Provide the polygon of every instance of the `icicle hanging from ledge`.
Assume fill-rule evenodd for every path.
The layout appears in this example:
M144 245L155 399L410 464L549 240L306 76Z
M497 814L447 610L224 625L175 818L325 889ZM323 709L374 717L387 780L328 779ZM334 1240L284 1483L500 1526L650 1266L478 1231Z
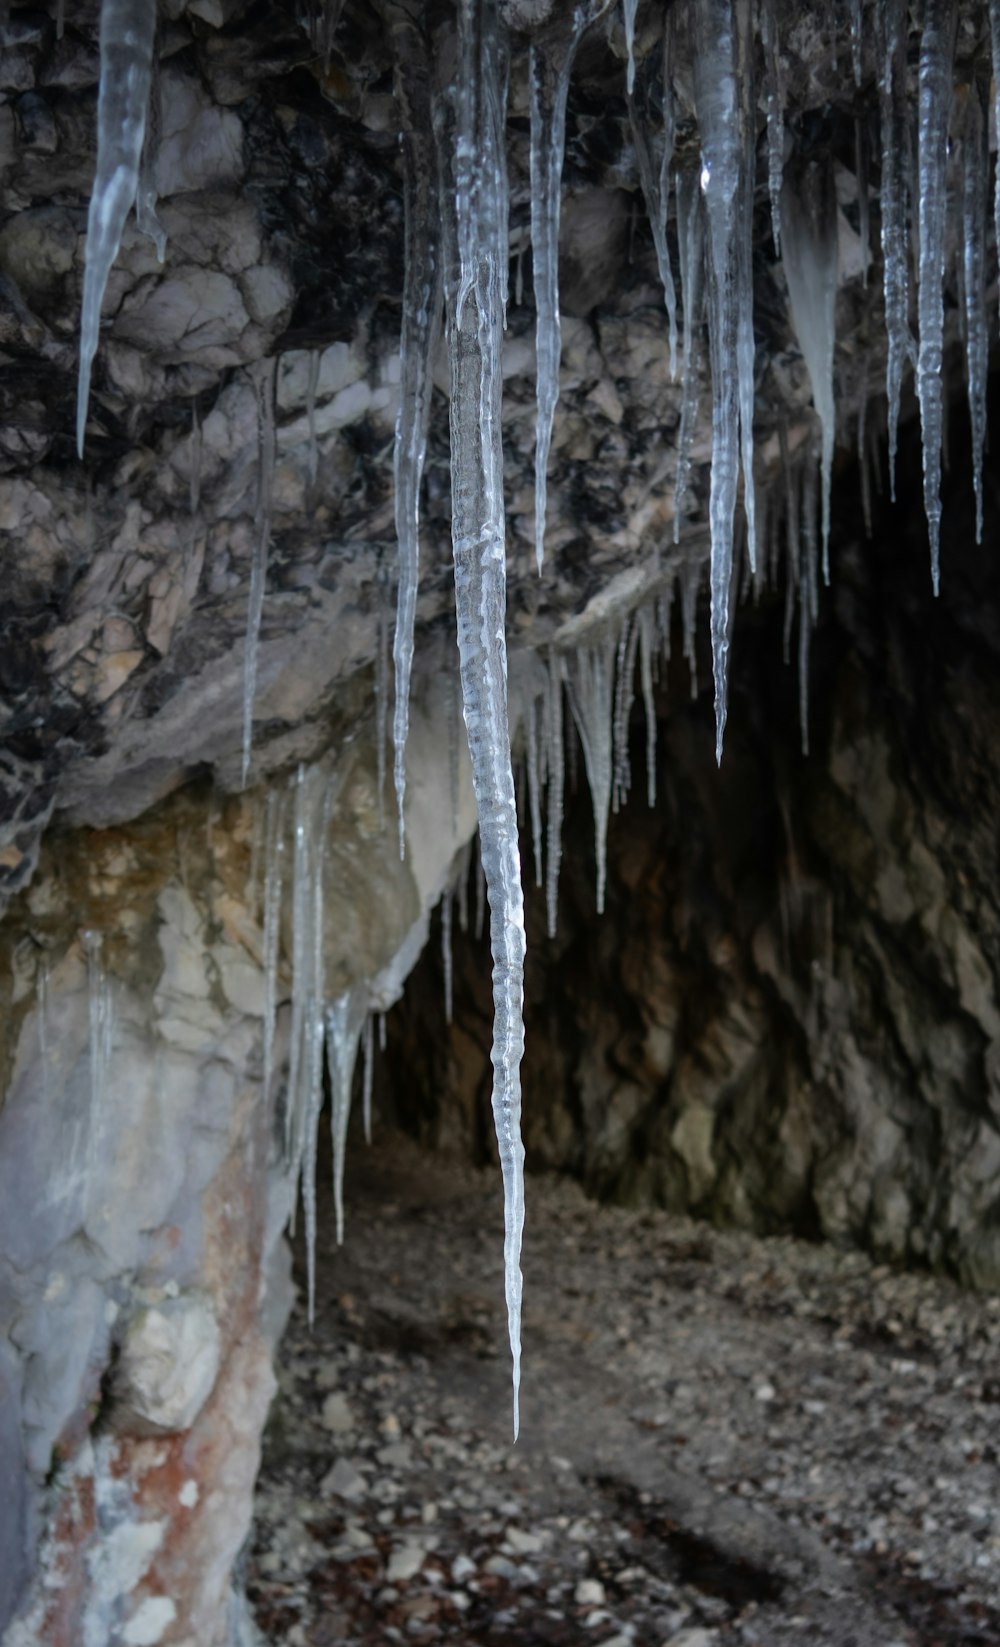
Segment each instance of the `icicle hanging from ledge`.
M517 820L507 712L505 523L503 489L500 351L507 299L508 207L505 143L508 49L494 0L459 0L459 82L436 110L446 242L445 270L451 389L450 401L453 553L462 691L479 821L480 847L489 900L494 999L493 1108L504 1186L504 1270L513 1377L515 1439L519 1422L521 1278L520 1255L524 1213L523 1150L520 1133L523 982L525 940Z

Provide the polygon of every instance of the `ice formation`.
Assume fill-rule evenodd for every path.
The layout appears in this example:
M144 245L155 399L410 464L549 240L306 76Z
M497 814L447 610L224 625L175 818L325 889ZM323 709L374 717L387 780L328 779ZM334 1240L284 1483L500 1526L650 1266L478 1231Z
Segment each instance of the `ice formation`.
M82 304L76 435L78 455L83 455L92 363L98 346L101 309L107 281L119 248L128 213L136 201L150 93L156 23L156 0L102 0L100 15L100 77L97 119L98 143L96 169L88 215L85 271Z
M530 45L529 67L531 229L534 295L536 307L536 378L535 545L538 573L543 570L548 461L554 416L558 400L561 345L558 268L561 189L567 101L572 65L580 41L594 14L603 9L607 0L593 0L576 6L561 24ZM627 17L630 2L634 21L635 0L625 0Z
M400 352L400 402L396 425L393 464L395 521L398 549L397 613L393 644L395 691L393 726L395 791L397 798L400 856L404 854L405 757L409 719L409 696L413 657L415 616L419 581L420 493L425 457L432 391L431 366L440 330L441 283L437 170L428 78L422 61L419 30L410 16L399 9L393 15L396 96L403 136L404 184L404 283Z
M459 0L459 77L451 118L446 111L438 121L444 173L454 172L455 221L446 214L446 307L451 386L450 403L453 555L462 692L479 821L480 851L489 899L494 1001L493 1108L504 1186L504 1272L513 1375L515 1439L519 1424L521 1278L520 1257L524 1213L523 1148L520 1135L523 980L525 941L517 820L507 712L506 595L506 535L503 492L501 343L507 299L508 203L505 137L508 49L493 0Z
M939 554L941 511L940 485L943 418L942 366L944 319L945 244L948 195L948 139L956 20L954 0L926 0L919 63L918 160L919 344L917 374L923 445L924 498L930 538L931 570L935 594L939 587Z

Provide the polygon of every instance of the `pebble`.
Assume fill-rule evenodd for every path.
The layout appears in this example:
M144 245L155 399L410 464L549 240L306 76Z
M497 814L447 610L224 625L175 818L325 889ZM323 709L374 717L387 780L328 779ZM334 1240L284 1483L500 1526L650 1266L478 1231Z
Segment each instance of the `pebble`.
M352 1462L345 1458L339 1458L320 1483L320 1493L338 1497L350 1501L357 1500L365 1496L368 1490L366 1480Z
M354 1430L354 1419L349 1403L342 1392L334 1391L325 1398L321 1412L321 1422L324 1428L334 1434L341 1434Z
M426 1552L423 1547L414 1543L406 1543L394 1550L390 1557L386 1572L386 1577L389 1585L407 1581L415 1576L421 1569L426 1558Z
M574 1593L574 1599L577 1606L599 1607L604 1605L606 1597L605 1588L602 1582L591 1577L580 1581L576 1586Z

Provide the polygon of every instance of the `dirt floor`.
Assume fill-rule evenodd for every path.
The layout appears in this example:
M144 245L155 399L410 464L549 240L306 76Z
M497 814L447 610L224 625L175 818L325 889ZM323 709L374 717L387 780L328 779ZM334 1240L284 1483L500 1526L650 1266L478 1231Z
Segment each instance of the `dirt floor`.
M568 1183L528 1180L521 1439L513 1448L501 1267L502 1217L498 1180L386 1135L350 1154L346 1246L335 1250L331 1216L320 1232L317 1314L310 1332L300 1303L282 1348L281 1389L269 1426L246 1581L260 1629L274 1647L357 1647L392 1642L615 1647L835 1647L1000 1647L1000 1299L979 1297L925 1276L895 1274L860 1255L786 1239L756 1240L669 1216L593 1206Z

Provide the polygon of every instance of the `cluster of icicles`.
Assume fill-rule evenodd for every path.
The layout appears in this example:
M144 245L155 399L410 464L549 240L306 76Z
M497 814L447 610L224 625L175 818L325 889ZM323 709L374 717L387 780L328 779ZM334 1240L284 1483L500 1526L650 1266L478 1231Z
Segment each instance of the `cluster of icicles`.
M406 219L400 403L394 461L398 565L395 664L394 770L403 848L405 757L419 567L420 492L431 399L431 364L444 311L449 356L453 542L462 695L480 820L480 851L489 903L494 987L494 1109L505 1188L505 1273L517 1416L523 1203L519 1068L522 1052L523 908L507 697L501 357L509 262L506 112L510 44L499 0L457 0L458 63L449 84L435 83L435 53L413 13L387 0L402 141ZM638 74L634 54L637 0L621 0L628 61L625 79L637 166L664 290L672 370L682 381L674 531L681 521L696 417L700 342L707 321L712 397L710 608L718 757L725 727L737 499L742 484L746 555L755 578L763 524L753 471L754 357L752 258L758 124L767 127L767 191L797 335L808 370L820 431L818 467L787 464L783 512L800 612L800 666L804 672L817 595L817 535L827 575L833 450L837 205L828 169L787 168L780 0L680 0L664 7L663 53ZM846 10L853 80L874 60L879 102L881 169L879 204L886 330L889 461L892 476L903 371L913 361L923 430L924 488L934 589L938 589L946 270L952 200L957 200L962 331L965 339L978 531L981 527L988 326L986 312L989 89L1000 99L1000 0L987 0L992 52L962 65L962 86L955 89L956 0L923 0L914 130L908 84L908 0L827 0L815 10L834 38ZM81 453L102 299L129 209L164 250L145 135L154 56L155 0L101 0L97 173L88 221L77 432ZM581 38L608 13L612 0L582 0L557 12L529 47L531 225L537 329L536 551L543 571L547 464L559 387L558 243L562 167L570 73ZM318 934L322 897L309 830L297 817L310 789L303 777L295 794L296 1008L290 1089L307 1095L289 1108L290 1153L312 1159L324 1037L342 1098L353 1064L359 1009L351 999L325 1006ZM274 362L255 368L260 410L260 475L245 666L244 783L249 769L256 652L266 579L274 439ZM609 673L594 653L573 688L597 814L616 787L606 737L592 729L611 717ZM693 165L674 144L679 122L694 115L700 141ZM869 204L858 165L862 261L867 264ZM909 332L911 263L916 275L917 344ZM677 242L678 301L670 236L671 195ZM561 712L561 689L549 694L551 717ZM683 358L678 368L678 306L682 316ZM562 755L549 755L550 791Z

